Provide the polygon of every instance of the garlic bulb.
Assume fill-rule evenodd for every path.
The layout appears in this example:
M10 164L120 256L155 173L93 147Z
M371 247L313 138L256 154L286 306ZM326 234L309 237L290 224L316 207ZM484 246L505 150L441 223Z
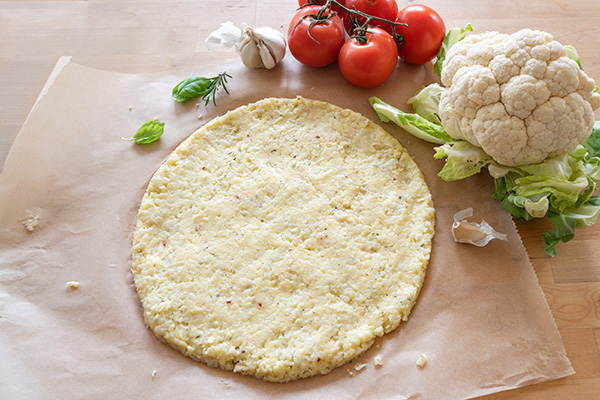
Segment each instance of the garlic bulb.
M240 56L245 66L252 68L263 68L272 69L282 60L286 52L286 41L284 35L280 32L272 28L266 26L257 28L253 28L242 22L241 28L236 27L232 22L225 22L215 31L208 36L205 43L209 50L215 50L220 47L227 48L234 46L237 52Z

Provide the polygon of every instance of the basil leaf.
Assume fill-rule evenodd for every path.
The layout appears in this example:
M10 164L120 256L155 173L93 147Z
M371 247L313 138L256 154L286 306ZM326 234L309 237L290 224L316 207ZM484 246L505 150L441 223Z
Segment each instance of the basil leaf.
M162 135L164 131L164 127L165 123L161 121L155 120L151 120L144 123L138 130L135 135L131 138L127 138L121 137L121 139L132 141L139 144L146 144L151 143L159 139Z
M172 98L179 102L183 102L195 98L201 98L205 100L205 106L211 101L216 104L215 100L217 91L222 87L226 93L229 93L226 87L227 79L232 77L225 72L214 77L210 78L192 75L179 83L172 89Z
M200 97L204 95L208 89L211 83L211 79L199 76L192 75L182 81L174 87L172 93L172 97L177 101L181 102Z

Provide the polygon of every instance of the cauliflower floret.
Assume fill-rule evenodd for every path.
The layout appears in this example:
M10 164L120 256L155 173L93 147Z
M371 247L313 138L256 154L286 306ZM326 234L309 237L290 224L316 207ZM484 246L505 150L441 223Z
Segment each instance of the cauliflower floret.
M547 68L547 63L541 59L535 58L531 58L522 68L520 73L524 75L528 75L537 79L538 80L542 80L546 74Z
M532 49L538 47L546 45L552 41L553 39L552 35L546 32L539 31L530 29L524 29L511 36L515 41L519 47L531 55Z
M550 91L543 80L539 80L529 75L517 75L512 78L502 87L501 100L505 107L508 113L522 119L528 117L535 108L544 103L550 98Z
M479 147L500 164L511 166L542 162L545 158L572 151L590 135L594 120L594 110L600 107L600 94L594 92L595 83L576 63L567 56L565 47L553 39L551 34L537 30L525 29L510 35L489 32L479 35L471 35L451 47L442 66L441 82L447 88L442 92L440 100L440 118L449 135L457 139L464 139Z
M580 69L574 61L565 56L564 56L548 63L544 79L553 96L563 97L570 93L575 91L579 85L579 73Z
M474 132L480 132L484 131L488 133L487 135L474 135L475 142L470 141L472 144L481 147L488 155L490 151L498 154L497 163L505 164L516 158L520 157L521 150L527 145L528 137L528 133L524 121L516 116L511 116L500 102L480 108L478 114L473 120L472 127Z
M563 149L568 146L574 141L578 143L585 141L589 135L586 129L587 126L594 124L594 117L593 112L589 103L584 101L578 93L571 93L563 98L557 97L552 97L545 103L536 109L525 121L530 139L530 147L542 150L546 150L549 146L557 150L548 153L547 157L552 157L564 153ZM563 132L558 135L555 132Z
M477 65L470 67L463 67L457 72L454 78L454 83L449 89L449 96L452 101L454 109L461 114L469 118L473 118L480 107L486 105L494 103L500 100L500 87L490 69Z
M444 63L441 78L442 84L447 87L452 84L452 79L455 74L461 67L471 65L467 60L469 50L476 45L486 46L490 46L492 51L496 49L498 43L501 43L502 39L509 35L500 34L496 32L489 32L478 35L471 35L466 37L459 43L462 45L458 49L456 45L452 46ZM470 57L475 58L475 53L474 51Z
M521 69L509 58L503 54L499 54L490 62L489 67L496 79L499 84L503 84L509 81L511 77L518 75ZM545 73L545 67L544 70Z

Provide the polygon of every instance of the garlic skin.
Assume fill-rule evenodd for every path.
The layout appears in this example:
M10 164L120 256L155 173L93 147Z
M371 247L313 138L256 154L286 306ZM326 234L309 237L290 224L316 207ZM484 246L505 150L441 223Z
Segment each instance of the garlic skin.
M233 22L227 21L229 22L222 23L218 29L214 31L205 39L205 44L208 50L212 51L216 50L220 48L229 48L235 45L241 40L241 34L242 32L240 28L234 26Z
M235 27L233 23L228 21L224 23L215 31L210 34L205 41L206 45L209 50L215 50L221 47L226 48L235 47L236 51L240 56L245 66L252 68L261 68L272 69L284 58L286 51L287 43L284 35L280 32L272 28L266 26L257 28L253 28L243 22L241 28Z
M466 221L466 218L473 216L473 208L468 208L458 212L454 216L454 221L452 227L452 232L455 242L471 244L480 247L487 245L491 240L496 239L507 241L507 235L495 231L484 219L480 224Z

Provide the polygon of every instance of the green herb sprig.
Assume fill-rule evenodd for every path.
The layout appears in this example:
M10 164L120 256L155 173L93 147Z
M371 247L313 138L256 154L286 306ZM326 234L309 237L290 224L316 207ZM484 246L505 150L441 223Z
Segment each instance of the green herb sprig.
M146 144L151 143L159 139L162 135L164 131L164 127L165 123L161 121L155 120L151 120L144 123L138 130L132 138L128 138L120 137L124 140L132 141L138 144Z
M228 95L229 93L226 87L227 79L232 77L225 72L211 78L192 75L179 83L173 88L172 95L173 99L179 102L183 102L195 98L202 98L205 102L205 106L212 102L216 106L216 94L221 87Z

